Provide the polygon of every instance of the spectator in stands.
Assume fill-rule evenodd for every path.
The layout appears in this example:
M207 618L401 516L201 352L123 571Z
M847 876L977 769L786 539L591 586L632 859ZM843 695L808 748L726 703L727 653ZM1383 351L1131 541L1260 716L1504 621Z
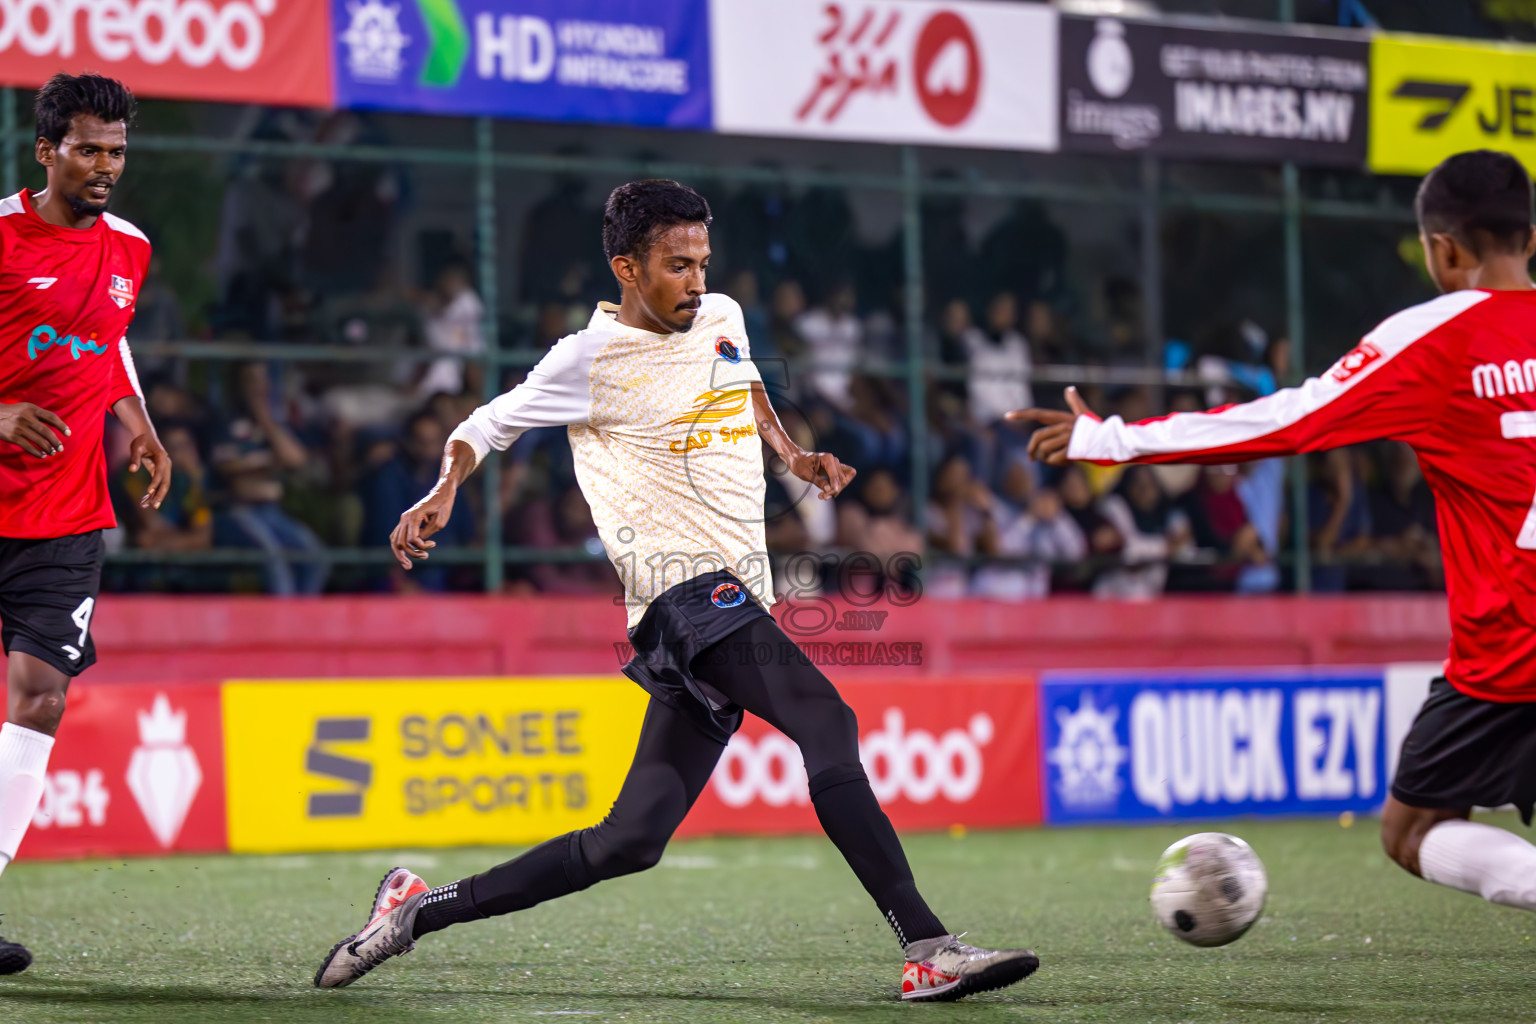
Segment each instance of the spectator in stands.
M1149 465L1131 465L1113 493L1102 500L1100 510L1122 539L1121 554L1122 566L1103 573L1094 583L1094 595L1105 598L1144 600L1161 595L1166 587L1169 560L1180 554L1189 546L1191 537L1188 518L1164 495Z
M1382 451L1383 481L1369 493L1369 510L1375 549L1388 562L1374 573L1372 581L1378 589L1440 589L1443 585L1443 569L1434 501L1412 449L1402 442L1388 442Z
M978 555L991 555L997 552L997 524L995 520L995 499L986 484L974 476L970 462L962 454L956 453L946 458L934 472L932 490L925 517L930 548L935 554L951 556L935 567L928 578L927 593L937 597L960 597L968 590L968 561Z
M446 265L439 274L433 291L429 293L423 319L426 345L439 357L426 366L415 387L416 396L423 398L439 393L457 395L467 391L478 396L482 393L484 368L480 363L465 361L484 353L486 347L484 331L485 309L473 286L469 268L464 262L454 261Z
M1053 565L1081 561L1088 553L1087 541L1075 520L1066 510L1059 493L1052 487L1039 487L1032 495L1026 512L998 530L995 553L1001 557L1027 560L1023 566L989 565L978 570L973 580L972 592L978 596L1007 600L1037 599L1049 596Z
M1072 464L1065 469L1056 485L1066 511L1076 523L1087 543L1087 551L1090 558L1103 560L1120 552L1125 543L1121 533L1102 511L1099 502L1095 501L1085 473L1080 465ZM1095 580L1102 570L1102 564L1089 563L1079 566L1060 567L1053 575L1057 590L1064 589L1091 591Z
M395 453L361 480L359 487L364 521L359 541L365 546L387 547L391 531L398 524L401 513L421 498L435 483L449 431L429 409L415 412L407 421ZM399 592L438 591L448 589L453 567L428 563L410 574L391 564L384 582L388 589ZM433 536L439 549L472 546L476 538L476 522L472 503L456 508L446 527Z
M257 548L265 552L266 589L275 595L316 594L322 592L329 569L322 544L310 528L287 514L282 507L285 489L284 476L303 468L310 460L309 452L274 410L267 366L256 362L239 368L238 389L242 414L230 421L213 449L212 460L227 496L227 504L215 517L215 539L219 546Z
M506 535L510 544L549 550L584 550L591 560L547 562L524 566L516 573L507 590L514 593L577 594L619 593L619 580L613 568L603 557L603 547L588 506L578 486L571 484L549 496L534 497L519 503L508 516ZM639 571L647 571L642 560Z
M1371 529L1369 504L1362 481L1350 453L1342 448L1308 456L1309 482L1307 497L1309 538L1314 560L1312 571L1312 589L1321 592L1339 592L1346 589L1347 581L1346 567L1341 563L1369 550Z
M160 420L159 434L176 469L170 489L158 509L141 505L149 480L143 473L127 473L126 460L114 465L113 488L120 525L126 529L130 546L143 550L169 553L208 550L213 544L212 512L208 500L206 472L192 428L185 423ZM196 590L203 584L215 589L219 586L218 573L178 563L172 558L149 565L127 566L125 583L133 589L180 592Z
M834 411L835 433L828 443L829 449L862 472L880 468L889 469L900 477L905 476L910 462L907 425L902 416L904 401L886 379L860 373L854 376L850 384L850 401L846 410Z
M810 381L817 395L835 407L846 410L851 404L851 384L862 350L863 326L856 314L857 298L851 283L842 281L830 289L824 302L799 316L795 322L797 333L804 340L811 365Z
M923 540L922 535L911 523L909 507L897 478L890 470L881 468L865 475L852 499L838 502L838 543L841 547L873 553L884 564L897 555L921 552Z
M1270 560L1258 531L1250 521L1237 488L1239 469L1236 465L1208 465L1203 467L1200 481L1185 501L1196 546L1214 553L1218 564L1203 572L1193 574L1201 579L1200 588L1210 585L1220 589L1236 589L1245 566L1267 566Z
M1032 363L1028 342L1018 328L1018 306L1016 297L1011 291L1001 290L991 298L984 324L967 326L960 335L967 367L967 397L972 424L980 431L995 431L1008 411L1033 407L1034 401L1029 379Z

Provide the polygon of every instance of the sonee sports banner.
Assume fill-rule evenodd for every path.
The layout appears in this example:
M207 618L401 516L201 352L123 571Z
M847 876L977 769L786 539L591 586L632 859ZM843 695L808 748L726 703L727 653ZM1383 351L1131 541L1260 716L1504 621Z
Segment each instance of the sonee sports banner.
M1388 791L1383 675L1380 671L1335 673L1294 670L1270 674L1212 672L1187 675L1046 675L1040 700L1046 818L1049 823L1230 817L1235 815L1364 812L1380 807Z
M1061 21L1061 149L1099 153L1146 153L1183 159L1212 158L1253 161L1359 166L1365 159L1370 48L1363 37L1284 32L1214 30L1160 22L1064 17Z
M534 842L598 822L615 798L634 750L647 695L628 679L448 680L230 682L223 689L228 775L230 849L236 853Z

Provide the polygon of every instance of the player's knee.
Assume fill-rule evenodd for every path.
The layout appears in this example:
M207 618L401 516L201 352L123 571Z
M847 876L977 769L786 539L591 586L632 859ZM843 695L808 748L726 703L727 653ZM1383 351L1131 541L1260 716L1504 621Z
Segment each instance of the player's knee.
M1417 874L1417 844L1412 844L1411 849L1408 839L1408 830L1389 819L1383 819L1380 836L1384 851L1389 858L1412 873Z
M57 732L65 710L65 690L52 688L24 691L12 687L8 702L7 717L9 721L19 726L51 736Z
M661 860L669 837L648 832L636 832L611 837L603 844L598 863L588 863L589 870L599 877L608 878L645 871L656 866Z

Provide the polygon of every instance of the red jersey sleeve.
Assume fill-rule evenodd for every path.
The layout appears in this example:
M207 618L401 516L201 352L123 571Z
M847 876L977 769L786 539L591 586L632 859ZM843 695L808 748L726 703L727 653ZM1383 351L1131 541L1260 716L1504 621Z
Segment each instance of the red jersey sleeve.
M1408 439L1432 426L1451 393L1457 351L1466 341L1451 321L1489 296L1486 292L1461 290L1390 316L1326 373L1258 400L1198 413L1181 413L1128 425L1118 415L1102 420L1085 415L1077 420L1068 449L1069 459L1107 464L1130 462L1227 463L1338 447L1381 438Z
M126 335L118 341L112 357L111 386L108 401L108 409L113 408L118 401L127 397L135 397L144 398Z

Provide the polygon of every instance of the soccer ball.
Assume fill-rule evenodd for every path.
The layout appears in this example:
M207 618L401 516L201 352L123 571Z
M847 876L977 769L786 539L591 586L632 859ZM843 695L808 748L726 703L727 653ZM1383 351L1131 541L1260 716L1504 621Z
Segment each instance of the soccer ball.
M1176 842L1164 852L1157 865L1149 898L1158 921L1172 934L1185 942L1204 947L1223 946L1241 937L1261 915L1267 895L1267 876L1262 863L1245 841L1229 834L1213 833L1194 834Z

